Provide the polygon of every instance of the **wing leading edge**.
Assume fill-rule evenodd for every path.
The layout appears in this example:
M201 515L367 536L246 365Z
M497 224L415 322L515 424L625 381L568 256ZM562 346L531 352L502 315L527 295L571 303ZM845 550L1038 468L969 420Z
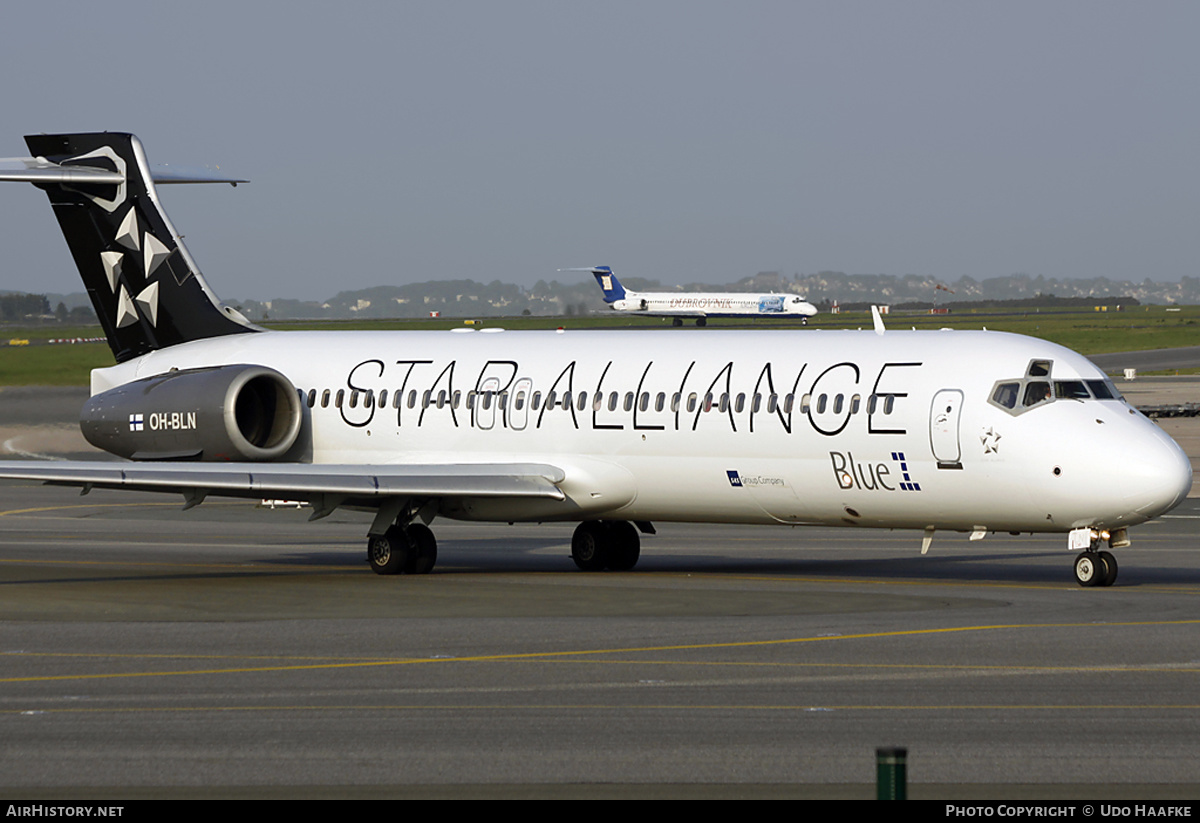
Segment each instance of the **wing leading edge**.
M211 495L253 498L281 498L310 501L333 495L375 506L385 498L408 497L529 498L562 501L566 496L557 486L566 478L562 469L546 464L501 463L475 464L349 465L246 463L141 463L70 461L46 463L23 461L4 461L0 463L0 479L39 481L55 485L180 493L188 497Z

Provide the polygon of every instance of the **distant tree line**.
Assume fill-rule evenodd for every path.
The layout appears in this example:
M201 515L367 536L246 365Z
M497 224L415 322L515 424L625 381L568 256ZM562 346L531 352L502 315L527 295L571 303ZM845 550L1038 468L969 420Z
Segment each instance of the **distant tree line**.
M47 297L43 295L12 293L0 295L0 320L7 321L13 321L41 317L50 314L50 307Z
M1034 297L1016 299L943 302L939 304L923 301L912 301L893 304L889 307L899 311L922 311L934 308L947 308L957 312L962 311L994 309L1072 308L1098 306L1117 307L1130 307L1142 305L1139 300L1130 296L1061 297L1040 294ZM867 302L840 303L840 308L845 311L868 311L873 303ZM825 301L821 307L829 306L829 301Z
M75 324L91 324L96 322L96 315L90 307L80 305L69 310L61 300L52 313L47 295L16 293L0 293L0 322L18 322L34 320L48 320L52 317L59 322Z

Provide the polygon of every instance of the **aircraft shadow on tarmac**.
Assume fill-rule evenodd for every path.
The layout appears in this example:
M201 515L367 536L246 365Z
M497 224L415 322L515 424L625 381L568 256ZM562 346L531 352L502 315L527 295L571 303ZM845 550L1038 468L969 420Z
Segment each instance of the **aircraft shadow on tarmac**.
M634 571L624 572L580 572L571 561L569 543L560 537L522 538L519 544L503 538L444 541L439 548L439 562L431 575L506 575L526 573L581 576L621 574L634 577L670 574L743 575L905 582L929 581L992 584L1068 585L1077 588L1070 565L1074 555L1064 551L1009 551L986 553L943 553L926 556L880 556L877 552L858 557L744 557L689 553L676 549L661 555L646 550ZM1200 569L1142 564L1137 557L1127 557L1116 586L1200 584ZM356 555L345 550L291 551L259 557L257 563L347 569L361 562L366 571L365 553Z

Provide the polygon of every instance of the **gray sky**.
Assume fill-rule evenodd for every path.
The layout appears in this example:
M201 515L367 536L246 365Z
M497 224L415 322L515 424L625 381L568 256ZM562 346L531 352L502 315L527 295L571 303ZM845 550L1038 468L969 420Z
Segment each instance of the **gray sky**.
M214 290L224 298L324 298L344 289L455 277L533 284L565 266L609 264L619 273L674 282L723 282L762 270L990 277L1016 273L1167 280L1200 273L1200 107L1198 103L1200 4L1192 2L619 2L137 2L44 2L7 6L0 69L6 82L0 156L22 156L27 131L118 130L139 134L152 163L214 164L254 181L248 186L168 187L163 202ZM0 289L76 292L81 285L43 194L26 185L0 185Z

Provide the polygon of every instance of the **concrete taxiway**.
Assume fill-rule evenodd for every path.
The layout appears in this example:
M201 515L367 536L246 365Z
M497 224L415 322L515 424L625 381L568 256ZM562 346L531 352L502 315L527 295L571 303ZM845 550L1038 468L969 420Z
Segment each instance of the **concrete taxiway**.
M919 533L881 531L659 525L634 573L583 574L569 559L570 527L437 524L439 566L431 576L378 578L363 561L365 515L339 514L310 525L306 511L216 501L182 513L175 498L11 484L0 487L0 787L8 797L323 796L873 797L875 747L907 746L911 798L1193 798L1200 788L1200 499L1132 532L1133 547L1119 551L1120 579L1109 590L1077 587L1063 537L942 535L922 558ZM44 412L21 422L22 403L0 392L5 442L32 445L33 430L57 425L44 394L28 399ZM1180 420L1181 440L1194 456L1195 432Z

